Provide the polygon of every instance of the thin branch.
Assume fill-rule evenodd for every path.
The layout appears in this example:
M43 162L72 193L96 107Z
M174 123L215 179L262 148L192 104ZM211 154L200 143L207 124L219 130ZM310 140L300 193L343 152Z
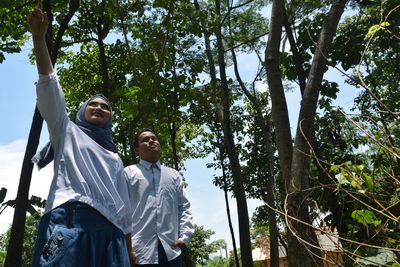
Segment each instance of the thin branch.
M70 21L78 9L80 4L80 0L70 0L69 3L69 8L68 12L64 17L61 23L60 24L56 37L53 44L52 53L52 64L55 65L61 45L63 35L68 27L68 25Z
M252 2L254 2L254 0L249 0L251 1L248 1L239 5L232 7L229 8L227 13L225 15L220 24L223 25L225 21L230 14L232 10L242 7Z
M250 43L262 37L267 35L268 34L270 33L268 32L261 34L251 39L247 40L243 42L233 46L233 47L228 48L224 50L224 53L231 51L233 49L235 49L245 44Z

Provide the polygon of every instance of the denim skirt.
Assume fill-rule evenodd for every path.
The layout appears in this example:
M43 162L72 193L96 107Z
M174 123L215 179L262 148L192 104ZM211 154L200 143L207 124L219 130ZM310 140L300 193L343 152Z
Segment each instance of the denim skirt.
M42 266L89 267L109 267L113 266L124 267L130 267L129 259L124 235L122 231L110 222L100 213L88 205L78 202L67 202L45 214L40 220L38 230L38 236L36 241L32 267Z

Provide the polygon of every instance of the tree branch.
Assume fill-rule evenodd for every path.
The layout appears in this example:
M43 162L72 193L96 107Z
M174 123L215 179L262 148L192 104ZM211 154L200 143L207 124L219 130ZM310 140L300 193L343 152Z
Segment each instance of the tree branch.
M255 0L252 0L248 1L239 5L238 5L234 7L229 8L227 13L225 15L220 24L223 25L225 21L230 14L232 10L242 7L254 1Z
M224 53L231 51L233 49L235 49L245 44L250 43L268 34L269 34L269 32L265 32L267 33L264 33L253 38L249 40L247 40L234 46L224 50Z
M54 42L52 50L52 61L53 65L55 65L61 45L62 38L67 28L70 21L78 9L80 5L80 0L70 0L69 3L69 8L68 12L64 17L61 23L55 39Z

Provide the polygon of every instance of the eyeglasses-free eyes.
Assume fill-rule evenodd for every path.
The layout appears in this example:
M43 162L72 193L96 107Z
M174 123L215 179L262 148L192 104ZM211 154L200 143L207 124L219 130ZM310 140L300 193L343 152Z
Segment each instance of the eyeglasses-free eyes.
M110 108L109 105L105 104L106 103L101 103L96 101L92 101L88 103L88 106L95 107L101 106L100 107L101 109L108 110L109 112Z

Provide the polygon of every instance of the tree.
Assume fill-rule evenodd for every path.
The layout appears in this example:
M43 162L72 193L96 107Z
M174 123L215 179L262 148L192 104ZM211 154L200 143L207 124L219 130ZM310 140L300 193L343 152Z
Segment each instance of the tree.
M25 14L30 10L32 5L35 1L30 1L18 0L14 1L6 0L0 4L0 36L3 36L0 40L0 64L5 60L4 53L17 53L21 51L21 47L26 41L28 39L26 34L27 26L24 22L21 26L21 22L25 21Z
M39 210L39 213L34 216L32 215L28 216L26 221L24 233L23 247L23 251L21 261L21 266L27 267L31 266L32 262L34 249L37 233L36 224L38 215L39 217L41 213ZM0 264L4 264L6 250L11 234L11 226L6 233L0 235Z
M303 223L311 224L305 192L309 185L309 175L310 159L309 154L313 146L312 142L314 134L314 123L319 94L326 63L326 58L340 18L345 6L346 1L334 1L326 18L325 23L320 32L313 59L311 64L302 98L296 135L293 146L292 143L288 115L279 66L279 50L285 9L283 1L273 1L269 37L265 57L269 89L271 93L272 109L272 115L276 130L277 144L280 161L280 168L286 185L287 201L284 206L287 211L288 245L288 260L290 266L304 266L321 265L318 247L319 247L314 229L307 227ZM311 246L307 248L304 243Z
M225 51L228 44L224 40L228 38L223 35L223 30L229 28L226 24L226 18L230 17L231 12L241 6L234 6L233 3L227 3L219 1L214 1L214 3L203 3L208 7L213 9L208 22L206 19L207 13L202 13L201 6L196 0L195 2L196 9L200 12L200 25L201 23L205 43L206 51L210 73L210 86L219 97L215 102L218 111L223 133L223 137L224 149L229 159L230 168L233 180L233 189L236 200L239 217L240 243L242 254L242 266L252 265L248 214L247 209L246 196L243 184L243 179L235 138L235 133L232 126L231 117L232 87L226 73L226 58ZM215 44L216 48L215 55L215 60L212 52L210 38L213 34L216 39ZM217 78L216 66L218 67L219 73L219 78ZM243 19L240 15L236 14L238 19ZM225 14L221 13L224 8ZM250 16L245 18L254 18ZM251 25L251 23L245 25Z
M207 242L215 232L208 229L204 229L204 226L195 225L195 230L194 235L190 243L188 248L189 254L194 262L202 265L206 263L212 253L217 252L220 248L222 241L218 240L207 244Z

